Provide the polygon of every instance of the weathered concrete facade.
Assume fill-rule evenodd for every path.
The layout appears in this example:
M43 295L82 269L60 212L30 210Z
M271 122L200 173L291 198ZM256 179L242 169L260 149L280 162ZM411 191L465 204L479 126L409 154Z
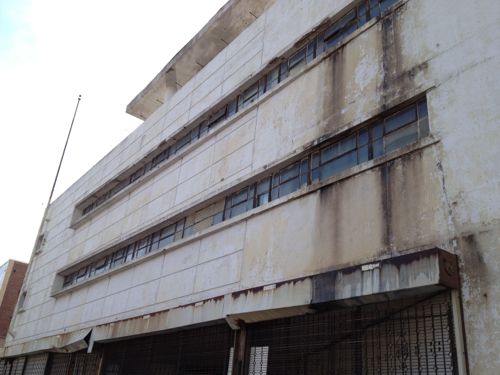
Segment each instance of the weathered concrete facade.
M498 373L499 327L498 287L500 222L500 177L496 163L500 156L499 106L500 90L500 3L494 2L400 0L347 35L337 44L291 72L286 78L199 138L83 215L80 207L102 195L113 181L151 161L153 153L165 144L175 144L193 127L235 96L244 98L251 84L265 75L270 77L273 68L291 57L315 36L359 4L348 1L293 1L277 0L240 2L260 12L248 26L232 25L231 30L239 33L198 71L190 71L186 61L196 59L203 30L129 106L129 111L138 117L151 113L145 122L52 204L44 228L44 242L35 252L23 291L27 293L23 306L17 310L4 355L13 357L48 351L73 350L109 341L226 319L234 329L243 321L247 323L310 313L312 304L342 300L345 305L367 303L452 289L456 359L453 373L490 374ZM341 138L378 118L385 118L421 99L426 101L430 134L314 183L309 176L307 184L286 195L178 238L162 248L64 288L65 278L122 247L158 230L163 226L225 200L231 195L311 153L326 143ZM229 2L213 22L236 22L226 14L239 2ZM177 65L187 79L168 86ZM208 24L204 35L221 31L219 24ZM455 281L444 282L447 274Z

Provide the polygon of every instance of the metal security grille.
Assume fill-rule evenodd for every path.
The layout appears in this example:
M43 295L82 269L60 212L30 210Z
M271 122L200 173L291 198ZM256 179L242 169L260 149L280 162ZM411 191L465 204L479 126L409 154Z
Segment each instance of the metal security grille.
M52 354L49 363L48 375L93 375L98 374L101 355L98 353L87 354L86 352L78 352L80 353L62 354Z
M168 375L222 375L227 373L231 346L233 337L231 330L227 324L219 325L194 329L130 340L108 344L103 347L104 354L103 375L135 374Z
M339 374L393 375L428 374L457 374L452 322L452 314L449 294L445 293L422 301L409 300L380 303L355 307L324 311L309 315L283 319L249 325L247 331L246 360L245 368L248 375Z
M48 354L43 354L39 355L29 356L27 359L26 364L23 375L44 375L45 370L48 359Z
M22 375L26 359L24 358L26 357L17 357L19 358L14 358L2 360L0 363L0 375Z

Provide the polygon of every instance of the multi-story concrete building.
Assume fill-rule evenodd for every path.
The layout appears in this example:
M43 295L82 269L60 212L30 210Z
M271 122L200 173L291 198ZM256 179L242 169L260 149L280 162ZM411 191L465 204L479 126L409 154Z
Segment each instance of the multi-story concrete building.
M50 206L6 344L1 374L482 374L499 374L498 252L500 233L500 132L497 124L500 118L500 4L496 1L350 0L230 0L127 107L127 112L145 121Z
M13 313L15 309L16 305L27 268L27 264L25 263L13 260L9 260L0 267L0 354L4 344Z

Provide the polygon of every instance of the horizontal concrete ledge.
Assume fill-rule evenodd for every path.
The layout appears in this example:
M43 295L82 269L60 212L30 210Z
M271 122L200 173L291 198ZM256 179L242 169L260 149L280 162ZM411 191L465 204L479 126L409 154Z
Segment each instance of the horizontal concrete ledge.
M426 290L430 291L445 288L459 288L458 265L456 256L437 248L403 255L361 265L316 275L312 277L313 287L312 304L335 301L343 301L347 304L378 302L382 300L393 299L412 296Z
M26 354L28 353L33 354L44 352L70 353L82 350L87 348L91 335L91 329L84 329L81 330L70 332L29 341L27 342L6 347L2 356L11 357Z
M433 248L327 272L234 292L166 310L86 328L82 330L39 339L9 346L5 350L5 356L13 356L42 351L70 351L86 348L88 342L91 349L94 342L104 342L170 331L209 323L225 319L232 328L237 329L242 322L250 323L312 313L318 305L325 303L333 303L341 305L354 305L415 296L447 289L457 289L459 285L458 264L456 256L437 248ZM87 336L91 329L90 342Z

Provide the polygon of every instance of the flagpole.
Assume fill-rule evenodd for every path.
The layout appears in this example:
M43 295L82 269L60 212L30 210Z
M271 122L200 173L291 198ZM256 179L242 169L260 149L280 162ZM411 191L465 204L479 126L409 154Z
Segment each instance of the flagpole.
M23 283L20 296L26 292L26 286L28 282L29 273L32 265L33 259L38 250L43 243L43 230L46 219L48 212L49 207L52 201L52 200L59 174L65 154L69 140L75 120L81 98L81 95L79 95L73 116L66 139L56 173L48 200L42 218L38 231L34 246L33 247L25 277ZM18 303L16 310L23 306L19 306L19 300L22 298L19 298ZM15 337L15 333L11 333L9 330L9 334Z
M52 200L53 195L58 178L61 167L65 154L74 123L78 109L81 98L81 95L79 95L77 101L76 107L74 113L69 130L67 136L61 157L59 163L52 187L47 204L46 210L50 204ZM44 220L45 218L45 214L43 218ZM42 222L43 224L43 219Z

